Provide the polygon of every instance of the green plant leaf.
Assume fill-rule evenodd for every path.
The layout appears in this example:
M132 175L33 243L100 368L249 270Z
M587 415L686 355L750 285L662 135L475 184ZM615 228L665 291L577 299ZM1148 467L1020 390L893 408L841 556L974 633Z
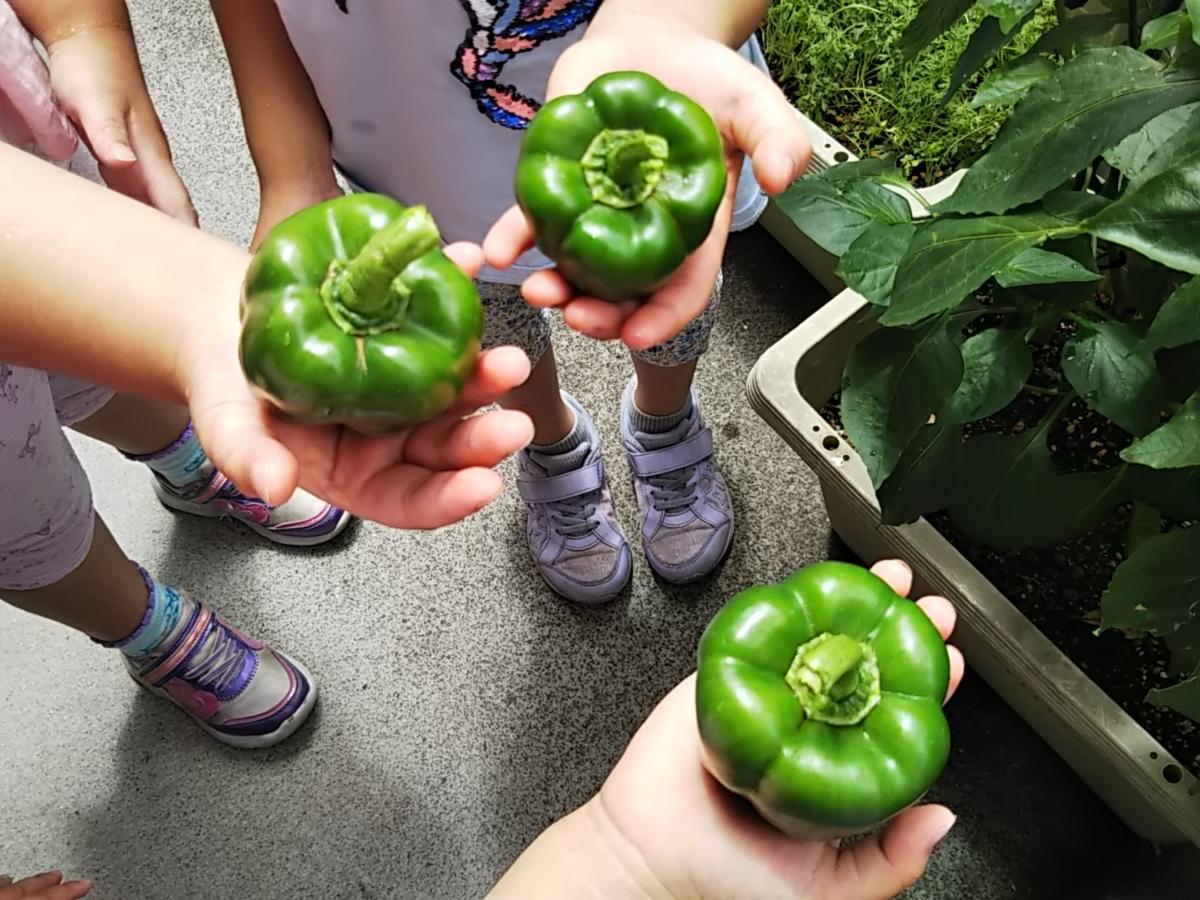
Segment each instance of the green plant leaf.
M1157 469L1176 469L1200 465L1200 390L1192 395L1169 421L1135 441L1119 454L1123 460Z
M1184 71L1165 73L1153 59L1126 47L1086 50L1032 88L1017 105L988 152L970 168L955 193L937 205L936 211L964 213L1000 213L1043 196L1083 168L1098 155L1166 109L1200 99L1200 75Z
M1186 7L1191 24L1193 45L1200 46L1200 0L1186 0Z
M1127 496L1151 504L1167 518L1177 521L1188 521L1200 518L1200 467L1158 470L1139 465L1130 465L1125 480Z
M947 88L942 99L944 103L952 98L963 84L990 60L1000 50L1015 38L1032 16L1031 12L1020 20L1019 25L1010 31L1005 31L996 17L985 18L971 35L966 46L956 62Z
M894 174L898 177L903 177L896 171L895 166L884 159L869 157L839 163L823 171L814 173L808 177L817 180L833 182L844 181L856 179L876 179Z
M979 420L995 413L1007 406L1017 395L1032 371L1033 359L1022 329L991 328L980 332L967 339L962 345L963 373L960 383L939 414L939 420L948 423L963 424Z
M867 228L842 256L835 272L849 287L880 307L889 305L896 272L917 229L915 225L908 223L892 224L877 222Z
M1101 280L1101 276L1085 267L1070 257L1038 248L1032 247L1021 252L996 274L996 280L1003 287L1012 287L1039 284L1093 282Z
M1138 185L1164 172L1195 154L1200 148L1200 105L1190 104L1180 108L1188 110L1188 115L1173 133L1160 135L1158 144L1140 168L1130 179Z
M1013 549L1061 542L1090 531L1121 499L1122 466L1104 471L1060 474L1055 469L1045 440L1050 423L1045 421L1037 427L1019 435L982 434L965 441L965 471L969 474L960 487L949 511L954 524L974 540L999 549Z
M1200 275L1191 279L1169 296L1152 322L1146 338L1147 345L1153 349L1166 348L1176 348L1200 340Z
M988 14L998 19L1000 29L1006 34L1012 31L1019 22L1038 8L1043 0L978 0L978 5Z
M927 0L902 34L898 44L906 57L911 58L915 56L952 25L974 5L975 0Z
M1171 47L1175 44L1179 36L1181 27L1188 24L1187 13L1181 9L1158 17L1146 23L1141 33L1140 51L1161 50Z
M836 256L841 256L872 223L880 222L896 224L911 221L911 210L908 202L891 190L870 180L846 180L832 181L816 177L805 177L792 184L777 200L782 211L811 239L826 251Z
M1143 501L1135 501L1132 505L1126 539L1126 556L1130 555L1145 541L1162 533L1163 529L1163 519L1159 510Z
M1010 106L1016 103L1037 83L1057 70L1055 63L1042 55L1025 55L994 71L986 77L970 103L972 110L988 105Z
M924 425L905 449L894 469L879 487L877 494L881 509L881 519L884 524L897 525L914 521L922 515L948 506L963 476L962 427L949 427L939 424Z
M1191 619L1200 600L1200 528L1174 530L1151 538L1140 545L1137 550L1119 565L1101 599L1101 629L1117 628L1160 636L1169 634Z
M1044 240L1054 229L1064 227L1057 219L1039 210L1030 213L974 218L941 218L920 225L896 273L891 305L880 321L887 325L908 324L955 306L1025 249Z
M915 433L944 402L962 376L962 359L958 348L942 323L935 322L923 327L902 329L884 328L871 334L854 348L844 370L841 409L843 423L850 440L860 455L876 488L889 475Z
M1118 33L1118 29L1124 30L1127 19L1127 15L1107 11L1090 13L1073 13L1062 23L1050 29L1037 40L1029 53L1045 53L1054 52L1069 58L1090 47L1113 46L1125 43L1123 33Z
M1130 248L1159 263L1190 274L1200 274L1200 134L1193 136L1197 147L1187 156L1174 160L1169 168L1134 187L1086 222L1084 227L1097 236Z
M1118 169L1133 183L1143 179L1143 170L1153 155L1177 134L1188 128L1200 127L1200 122L1189 122L1190 117L1200 112L1200 103L1190 103L1169 110L1155 117L1103 154L1109 164Z
M1190 672L1200 665L1200 615L1194 617L1175 631L1165 637L1165 642L1172 652L1170 667L1171 674L1178 674Z
M1200 721L1200 668L1192 675L1175 685L1160 689L1152 689L1147 693L1146 700L1152 704L1169 708L1195 721Z
M1160 423L1159 412L1163 404L1163 390L1153 353L1143 345L1137 333L1124 324L1115 322L1088 322L1079 324L1079 329L1063 348L1061 362L1063 373L1077 393L1089 406L1132 434L1141 436L1154 429Z

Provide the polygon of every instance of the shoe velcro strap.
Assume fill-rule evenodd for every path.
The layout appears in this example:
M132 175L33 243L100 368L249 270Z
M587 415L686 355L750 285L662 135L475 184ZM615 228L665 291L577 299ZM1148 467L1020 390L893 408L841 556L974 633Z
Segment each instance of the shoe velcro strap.
M631 467L636 475L642 477L658 476L700 463L711 456L713 452L713 444L711 430L704 428L686 440L663 448L642 452L632 452L628 454Z
M155 667L142 676L145 681L156 686L168 679L186 662L190 659L203 643L214 626L213 613L207 607L199 606L194 612L189 623L168 653L164 655Z
M517 478L517 485L521 498L527 502L542 503L554 502L584 495L600 489L603 485L604 477L603 460L599 460L584 467L557 475L541 478Z

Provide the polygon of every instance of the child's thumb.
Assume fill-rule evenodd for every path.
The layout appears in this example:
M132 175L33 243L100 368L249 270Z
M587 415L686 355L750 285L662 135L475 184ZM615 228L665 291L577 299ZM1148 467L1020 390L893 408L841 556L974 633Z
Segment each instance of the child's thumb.
M80 110L80 125L95 157L103 165L121 168L137 162L137 156L133 149L130 141L126 119L123 111L106 104L100 108L88 107Z

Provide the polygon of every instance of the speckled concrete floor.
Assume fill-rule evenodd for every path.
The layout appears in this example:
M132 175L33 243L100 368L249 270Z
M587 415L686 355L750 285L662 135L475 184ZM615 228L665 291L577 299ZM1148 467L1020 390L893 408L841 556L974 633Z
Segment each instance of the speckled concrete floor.
M461 898L479 896L537 831L593 792L654 700L689 671L695 640L718 604L737 590L837 552L812 475L744 403L743 378L756 358L824 298L810 280L767 236L754 230L733 240L729 256L725 308L698 381L738 508L739 533L729 560L710 582L687 590L664 588L640 564L627 597L604 611L581 611L551 597L527 564L512 491L467 524L435 534L405 534L364 524L317 552L292 552L266 545L236 527L173 517L155 504L144 473L98 445L79 441L100 508L129 552L161 576L217 604L229 618L305 660L321 681L323 700L311 723L291 742L270 752L240 753L210 742L176 710L135 690L113 658L76 634L0 607L0 870L24 873L53 866L96 879L98 900L209 898ZM1147 863L1152 857L986 687L970 677L950 711L956 745L936 794L961 814L914 898L1166 897L1093 877L1105 861ZM230 82L204 2L133 3L144 60L180 165L207 228L235 241L249 238L257 192L237 120ZM559 333L565 383L592 409L611 447L626 364L618 348ZM618 506L631 533L633 502L625 478L613 483Z

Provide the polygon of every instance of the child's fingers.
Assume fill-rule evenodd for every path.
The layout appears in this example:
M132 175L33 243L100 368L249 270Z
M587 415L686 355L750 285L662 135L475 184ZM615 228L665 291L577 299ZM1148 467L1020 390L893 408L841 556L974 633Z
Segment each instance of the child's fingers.
M573 299L575 292L566 280L554 269L543 269L531 274L522 285L522 295L526 302L535 307L546 308L563 306Z
M885 559L877 562L870 568L870 572L888 584L894 592L905 598L912 588L913 578L912 570L907 563L899 559Z
M468 242L456 242L447 245L444 249L447 256L472 279L476 277L483 263L483 253L479 246Z
M526 217L519 207L514 205L506 211L490 230L484 241L483 248L485 257L489 265L498 268L509 268L526 251L533 246L534 238L532 229Z
M30 900L78 900L89 893L92 886L90 882L85 880L77 880L60 884L43 890L35 895L31 895Z
M730 126L736 146L752 158L756 179L768 194L778 194L803 173L811 157L811 142L794 108L780 89L765 75L743 60L738 60L740 89L735 92Z
M431 530L454 523L482 509L503 491L503 481L490 467L431 473L420 467L400 464L378 474L364 485L363 496L372 498L372 503L356 505L360 515L388 526L407 529Z
M727 200L718 213L713 231L703 245L689 257L666 285L647 299L629 317L622 329L621 336L632 351L644 350L664 342L678 334L691 322L701 315L710 303L728 233L731 207Z
M405 460L435 471L446 471L480 467L494 467L506 458L529 444L534 435L533 423L526 413L509 410L498 410L460 420L443 417L427 423L414 430L404 448Z
M473 373L456 400L452 412L467 414L495 402L514 388L524 383L531 371L530 361L523 351L516 347L506 346L490 349L480 354Z
M112 96L86 96L76 100L72 105L76 113L77 122L98 162L105 166L124 168L136 163L138 158L133 148L128 128L128 108L123 99Z
M563 308L563 321L572 329L597 340L615 340L621 337L623 328L630 315L640 307L639 300L623 301L616 303L590 298L577 298Z
M40 874L21 879L15 882L10 879L6 885L0 881L0 900L17 900L17 898L25 898L59 884L62 878L61 872L52 870Z

